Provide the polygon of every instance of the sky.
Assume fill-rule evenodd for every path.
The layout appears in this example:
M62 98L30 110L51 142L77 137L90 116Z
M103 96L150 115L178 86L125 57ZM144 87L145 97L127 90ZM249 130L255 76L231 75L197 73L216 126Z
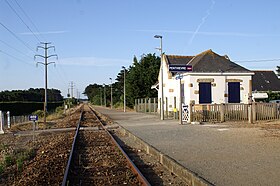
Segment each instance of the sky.
M51 46L55 46L55 51L50 47L48 55L58 54L58 59L49 57L49 62L56 62L48 66L48 88L55 88L60 90L65 98L70 87L70 82L74 82L74 97L80 91L81 97L86 86L93 83L102 84L111 84L110 78L115 79L122 66L129 67L135 55L139 60L143 54L154 53L160 55L156 48L160 46L160 39L154 39L154 35L162 35L163 52L170 55L196 55L206 50L211 49L219 55L228 55L231 60L250 70L275 70L280 64L280 1L275 0L145 0L29 0L0 0L0 91L9 90L23 90L31 88L44 88L45 84L44 65L39 64L36 68L36 62L43 62L43 58L37 57L34 61L34 55L44 55L44 50L40 49L36 50L37 46L42 46L39 42L51 42Z

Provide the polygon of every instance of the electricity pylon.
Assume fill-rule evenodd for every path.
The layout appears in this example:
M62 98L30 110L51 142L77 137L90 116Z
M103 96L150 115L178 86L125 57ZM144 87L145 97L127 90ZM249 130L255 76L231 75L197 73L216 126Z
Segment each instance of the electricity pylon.
M37 67L39 63L40 64L41 64L45 66L45 94L44 111L44 124L46 125L47 106L47 67L48 65L54 63L55 65L55 62L48 62L48 59L51 57L56 57L58 60L58 58L57 54L48 55L48 50L51 48L53 48L55 52L55 47L53 46L47 46L52 43L48 42L42 42L39 44L45 45L43 46L37 46L37 52L39 48L43 49L45 50L45 54L44 56L42 55L36 55L35 54L34 59L35 61L36 57L39 57L44 58L44 62L37 62L36 65Z

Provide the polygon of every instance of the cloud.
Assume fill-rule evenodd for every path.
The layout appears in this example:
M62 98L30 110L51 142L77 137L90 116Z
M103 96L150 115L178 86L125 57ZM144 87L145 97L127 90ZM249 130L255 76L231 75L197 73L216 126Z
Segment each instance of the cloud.
M188 43L188 47L189 46L191 45L193 40L199 31L201 27L206 21L207 19L210 15L211 11L213 8L215 4L215 1L213 0L211 0L211 5L207 11L206 10L206 15L203 17L202 18L200 23L197 27L193 34Z
M56 34L61 34L69 32L70 31L65 31L61 30L63 31L53 31L39 32L35 32L31 33L33 32L29 32L19 33L22 35L33 35L33 34L37 35L41 35Z
M106 58L88 57L74 57L72 58L64 58L59 60L58 63L59 64L75 66L86 66L105 67L116 67L114 66L120 67L120 66L128 64L132 62L132 60L122 59L114 59Z

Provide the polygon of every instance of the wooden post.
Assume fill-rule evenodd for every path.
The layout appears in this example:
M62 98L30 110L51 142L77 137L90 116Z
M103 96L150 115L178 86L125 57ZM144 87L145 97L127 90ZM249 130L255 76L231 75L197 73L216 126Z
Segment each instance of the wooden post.
M148 106L149 112L151 115L151 98L149 98L148 101Z
M225 104L220 104L220 113L221 119L220 117L221 121L221 122L225 122Z
M146 110L147 106L147 98L144 98L144 113L148 112L147 111L147 108Z
M173 109L174 113L174 119L178 119L176 117L177 113L176 104L176 97L174 97L174 111Z
M154 114L158 113L156 111L157 108L156 105L156 98L154 98L154 103L153 101L154 107Z
M253 123L252 118L252 103L251 103L249 104L248 105L248 121L251 125Z
M277 103L273 103L273 119L277 119Z
M257 108L257 103L253 102L252 105L252 123L255 123L257 118L256 117L256 113L257 109L256 106Z
M162 98L159 99L159 105L160 107L159 107L160 109L159 109L160 112L159 113L161 113L162 112L161 109L162 109L162 107L161 104L162 102L161 101ZM159 114L159 115L161 115Z
M194 107L193 103L190 103L189 106L189 123L193 122L193 105Z
M166 104L166 118L168 118L168 98L166 96L165 106Z
M135 110L137 113L137 99L135 99Z

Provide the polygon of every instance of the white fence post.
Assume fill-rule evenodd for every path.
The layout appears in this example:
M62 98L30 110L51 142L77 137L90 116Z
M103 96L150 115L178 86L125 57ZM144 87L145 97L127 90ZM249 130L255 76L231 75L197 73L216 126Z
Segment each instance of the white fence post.
M3 126L4 124L3 117L3 113L4 112L0 111L0 134L4 134Z
M10 115L10 111L7 111L7 123L9 129L11 126Z

